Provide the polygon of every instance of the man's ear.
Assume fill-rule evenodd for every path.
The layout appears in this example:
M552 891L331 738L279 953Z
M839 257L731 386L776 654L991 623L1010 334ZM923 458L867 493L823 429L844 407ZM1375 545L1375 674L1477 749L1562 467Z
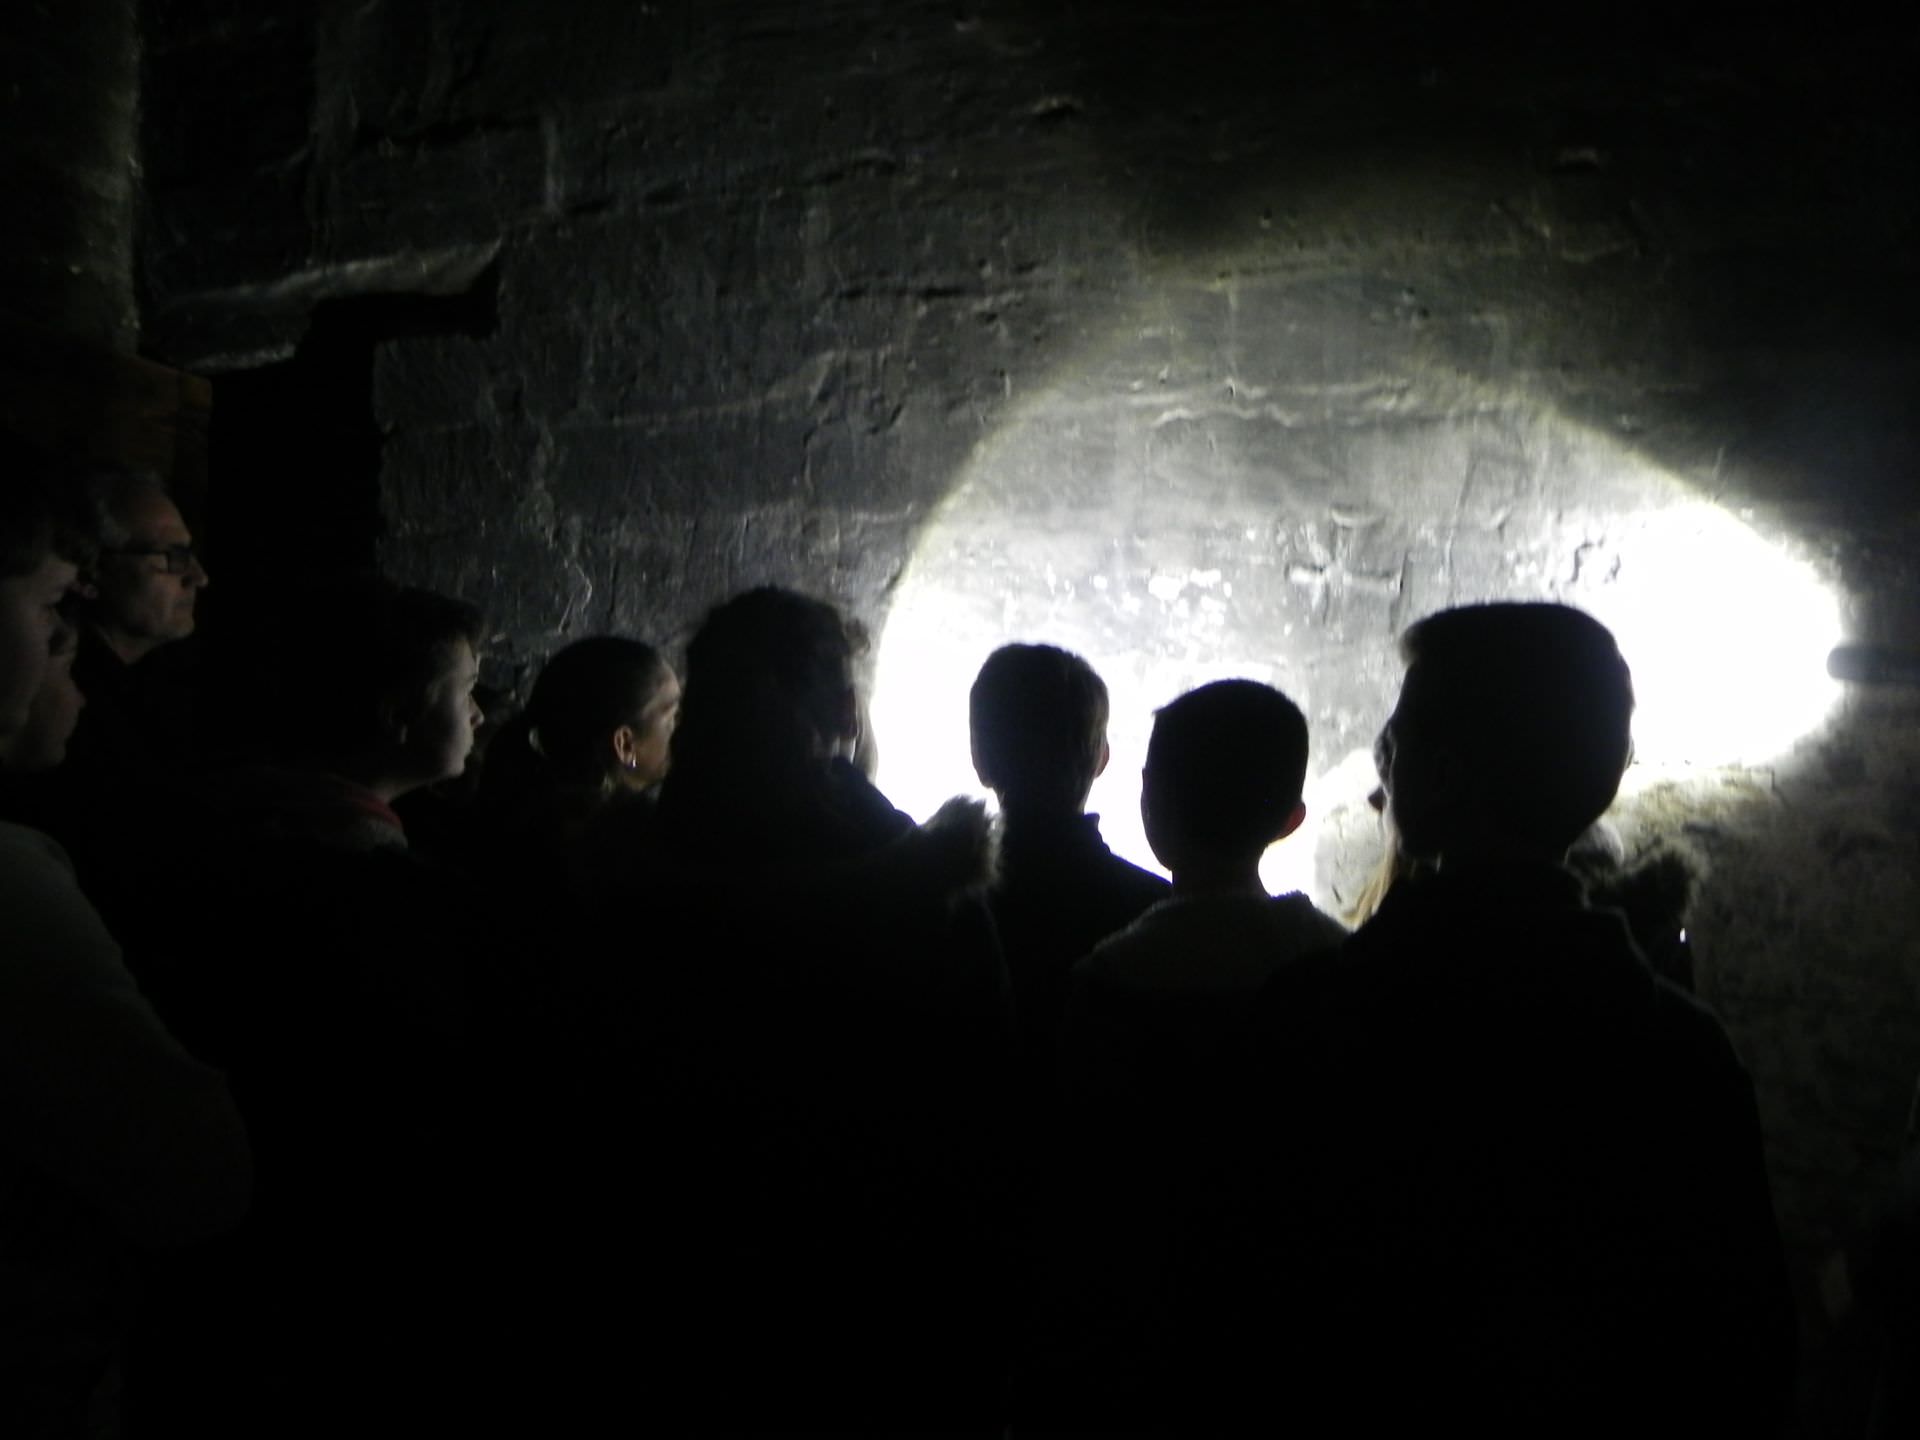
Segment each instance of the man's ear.
M1283 839L1294 833L1304 821L1307 813L1307 809L1303 802L1297 802L1292 809L1275 839Z

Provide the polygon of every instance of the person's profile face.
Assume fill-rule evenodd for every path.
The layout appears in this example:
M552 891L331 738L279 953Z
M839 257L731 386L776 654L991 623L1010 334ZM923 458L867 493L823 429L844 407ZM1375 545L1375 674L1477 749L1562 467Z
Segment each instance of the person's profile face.
M662 665L663 679L632 726L633 736L631 751L632 764L627 773L631 783L638 787L650 786L664 778L668 769L672 734L678 717L681 689L677 676L671 668Z
M1439 852L1442 840L1443 813L1442 770L1439 756L1419 720L1420 687L1416 667L1406 676L1398 703L1382 729L1374 747L1375 766L1385 795L1386 815L1398 837L1403 853L1413 859L1429 859Z
M52 658L54 642L66 623L58 610L77 577L73 564L49 554L33 572L0 579L0 755L10 759L12 741L27 723Z
M462 637L446 648L444 665L428 691L425 706L408 726L403 744L408 754L413 779L420 784L430 784L461 775L473 747L474 735L483 715L473 694L480 672L471 644Z
M53 649L26 720L7 749L7 767L24 773L52 769L64 760L68 743L86 701L72 675L77 637L69 624L63 620L54 638Z
M176 506L164 493L152 488L134 493L117 516L129 534L125 542L100 555L97 567L97 618L102 629L151 645L183 639L194 631L197 594L208 582L208 575L192 552L193 538Z

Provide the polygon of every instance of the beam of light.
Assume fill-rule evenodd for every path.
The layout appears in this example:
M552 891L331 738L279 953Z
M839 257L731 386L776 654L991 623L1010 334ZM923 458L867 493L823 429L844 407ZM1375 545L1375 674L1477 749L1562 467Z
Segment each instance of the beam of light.
M1169 456L1165 417L1119 415L1109 436L1091 430L1085 400L1042 401L980 445L970 470L928 527L900 583L879 644L872 709L881 747L880 785L898 805L922 819L950 794L981 792L968 758L967 692L980 664L996 645L1016 640L1053 642L1084 655L1109 684L1111 764L1089 799L1115 852L1155 869L1138 817L1139 773L1155 708L1206 680L1239 675L1279 685L1303 707L1313 736L1306 827L1270 852L1262 869L1269 886L1330 898L1320 819L1361 802L1372 782L1364 755L1399 685L1394 638L1408 622L1448 605L1495 599L1556 599L1585 608L1612 628L1636 676L1636 760L1644 772L1768 763L1820 728L1840 692L1824 665L1841 632L1838 602L1814 566L1611 441L1511 396L1501 459L1522 476L1482 500L1488 445L1481 419L1354 448L1350 474L1293 481L1283 464L1218 463L1224 424Z
M1598 572L1586 569L1556 597L1585 608L1612 629L1633 671L1637 701L1634 728L1636 759L1645 765L1664 767L1768 763L1821 726L1838 699L1841 686L1826 673L1826 657L1843 633L1838 601L1809 564L1770 544L1739 520L1705 500L1690 499L1660 511L1615 522L1606 545L1589 552Z

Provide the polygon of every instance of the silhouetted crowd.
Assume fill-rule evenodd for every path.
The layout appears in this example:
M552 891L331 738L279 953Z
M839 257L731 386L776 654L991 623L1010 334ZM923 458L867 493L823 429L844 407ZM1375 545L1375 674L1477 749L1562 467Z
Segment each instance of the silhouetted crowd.
M67 472L14 445L0 461L0 1435L261 1436L685 1430L1046 1431L1774 1435L1788 1423L1796 1334L1750 1083L1717 1020L1690 996L1669 883L1608 909L1566 860L1612 802L1630 753L1631 676L1605 628L1558 604L1477 604L1429 616L1402 638L1405 682L1376 747L1389 856L1357 930L1260 883L1260 857L1302 823L1309 727L1286 695L1248 679L1205 684L1156 712L1141 788L1145 832L1171 883L1110 854L1086 800L1107 759L1107 689L1083 659L1043 643L1002 647L971 689L972 763L998 808L958 799L918 825L878 791L858 681L865 632L832 604L778 588L748 590L711 610L676 669L639 639L598 635L551 657L517 717L480 730L477 612L452 599L371 579L318 586L255 618L243 669L214 683L178 662L207 573L166 490L129 471Z

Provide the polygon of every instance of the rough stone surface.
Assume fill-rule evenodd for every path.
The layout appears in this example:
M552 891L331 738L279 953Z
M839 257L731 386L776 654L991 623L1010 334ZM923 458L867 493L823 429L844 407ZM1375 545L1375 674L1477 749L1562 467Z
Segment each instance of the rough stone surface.
M672 642L729 589L767 579L834 593L871 618L946 604L935 665L961 673L1006 630L1076 639L1139 690L1232 667L1301 691L1317 733L1317 784L1344 784L1393 691L1392 632L1430 607L1483 594L1556 594L1599 604L1644 565L1648 535L1704 496L1835 592L1851 639L1920 650L1913 394L1920 370L1911 30L1897 21L1700 19L1641 4L1501 14L1488 7L936 4L926 0L248 6L179 0L151 10L146 323L159 358L212 369L296 355L317 308L355 294L484 295L484 324L368 337L366 406L381 430L382 559L396 574L484 599L498 631L494 667L516 677L569 636L620 627ZM1825 1324L1814 1276L1891 1176L1920 1059L1914 697L1853 690L1826 726L1769 758L1679 757L1640 778L1622 824L1690 838L1714 868L1694 929L1704 988L1753 1068L1810 1327ZM1369 835L1346 794L1330 800L1316 883L1337 890L1364 861ZM1675 614L1744 602L1739 579L1701 558Z
M119 352L130 353L137 347L139 318L134 295L134 239L140 86L140 49L135 0L73 0L72 4L19 3L0 8L0 190L7 216L0 239L0 314Z

